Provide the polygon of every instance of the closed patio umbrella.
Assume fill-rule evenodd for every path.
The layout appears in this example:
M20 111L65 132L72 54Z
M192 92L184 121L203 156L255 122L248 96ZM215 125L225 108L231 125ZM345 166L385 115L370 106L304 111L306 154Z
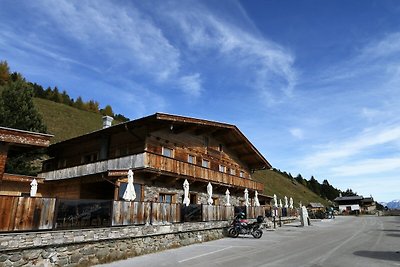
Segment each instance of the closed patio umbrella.
M30 192L30 196L32 197L36 196L38 184L36 180L37 179L33 179L31 183L30 184L31 188Z
M133 183L133 173L131 169L129 169L128 174L128 183L125 191L123 195L123 199L127 201L132 201L136 198L136 194L135 189Z

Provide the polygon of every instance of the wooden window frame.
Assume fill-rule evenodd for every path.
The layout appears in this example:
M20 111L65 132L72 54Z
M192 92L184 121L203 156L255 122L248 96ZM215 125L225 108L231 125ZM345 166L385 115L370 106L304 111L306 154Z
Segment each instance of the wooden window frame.
M226 166L221 164L219 164L218 168L219 172L224 173L226 173Z
M168 204L174 203L175 199L176 193L169 193L159 192L158 195L158 202L163 203L170 203ZM166 198L164 197L169 196L171 200L171 202L165 202Z
M173 158L174 158L174 149L169 147L162 146L162 154L164 157ZM167 150L171 151L171 155L169 156L165 154L165 150L166 152Z
M196 157L197 156L191 155L193 154L188 154L188 155L187 159L188 163L192 164L196 164L196 160L197 162ZM190 162L190 158L194 159L192 160L194 161Z
M210 161L206 159L202 159L202 163L201 161L202 165L202 167L207 168L209 169L210 167ZM206 163L208 164L205 164Z

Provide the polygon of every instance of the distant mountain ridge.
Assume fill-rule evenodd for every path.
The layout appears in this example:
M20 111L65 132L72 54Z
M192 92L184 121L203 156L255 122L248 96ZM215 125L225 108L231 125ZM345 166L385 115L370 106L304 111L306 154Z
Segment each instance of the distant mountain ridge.
M381 202L380 204L384 206L386 206L390 209L400 209L400 199L396 199L398 200L393 200L389 202Z

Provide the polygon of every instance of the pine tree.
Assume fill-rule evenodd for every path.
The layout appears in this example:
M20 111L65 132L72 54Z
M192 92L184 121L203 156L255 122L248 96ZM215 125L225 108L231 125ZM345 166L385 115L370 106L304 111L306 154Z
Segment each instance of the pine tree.
M21 78L13 82L9 82L3 87L4 89L1 95L0 104L0 125L2 126L24 130L39 132L47 132L46 127L43 123L40 115L35 108L32 100L33 94L33 89Z
M79 96L76 100L74 104L74 108L75 107L82 110L84 109L84 103L82 99L83 98Z
M46 127L43 123L39 114L35 108L33 102L33 90L31 86L23 80L22 76L14 75L13 79L9 80L3 88L0 99L0 126L36 132L46 132ZM39 150L20 154L10 155L8 157L6 168L6 172L27 175L36 175L39 170L40 172L40 166L33 164L32 163L43 155L43 151Z
M9 80L10 78L10 74L9 67L7 61L0 61L0 86L2 86L6 84Z
M63 99L62 96L59 91L57 87L54 87L54 88L51 99L49 99L57 103L62 103Z
M87 107L88 111L89 111L97 113L99 112L99 103L97 101L91 100L87 103Z
M113 117L114 115L114 113L111 106L110 105L106 105L104 109L101 110L101 114L106 116L110 116Z

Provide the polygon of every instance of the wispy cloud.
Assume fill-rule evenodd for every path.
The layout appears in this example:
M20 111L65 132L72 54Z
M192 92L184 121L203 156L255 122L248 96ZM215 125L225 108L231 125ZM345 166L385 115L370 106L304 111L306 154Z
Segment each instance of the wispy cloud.
M191 96L192 96L196 97L200 95L202 90L202 87L201 82L202 84L201 78L199 73L194 73L196 74L181 77L178 82L179 85L182 91Z
M196 8L182 11L178 9L169 13L169 19L177 24L182 31L188 48L194 51L203 51L203 53L216 53L215 57L226 62L229 66L226 70L226 72L232 71L241 72L239 79L243 81L243 86L250 86L263 97L265 103L272 104L291 96L297 80L297 73L293 66L294 62L294 56L287 50L283 47L256 34L256 33L243 30L239 26L231 24L214 16L210 10L201 10L202 7L196 5ZM231 75L233 80L235 75Z
M112 64L123 64L125 67L132 68L127 70L132 72L150 74L158 80L162 81L177 73L180 67L180 53L165 37L160 29L154 23L152 19L143 15L136 9L134 5L129 6L129 11L122 6L113 4L109 2L98 2L82 1L78 2L64 1L35 1L35 5L39 5L39 7L57 28L72 39L89 49L98 50L99 53L105 53L108 57L108 61Z
M396 157L392 158L373 158L364 160L356 161L352 161L350 165L339 166L335 166L330 169L332 175L337 176L343 176L347 177L352 176L358 176L365 175L389 173L391 172L400 170L400 157Z
M304 137L304 131L302 129L298 128L291 128L289 131L292 136L298 139L303 139Z
M322 167L323 166L339 164L349 158L360 154L368 149L378 146L394 143L396 144L400 139L400 126L391 126L387 128L376 127L378 128L367 130L363 133L355 137L343 141L335 140L330 145L322 146L313 153L302 160L302 164L310 168Z

